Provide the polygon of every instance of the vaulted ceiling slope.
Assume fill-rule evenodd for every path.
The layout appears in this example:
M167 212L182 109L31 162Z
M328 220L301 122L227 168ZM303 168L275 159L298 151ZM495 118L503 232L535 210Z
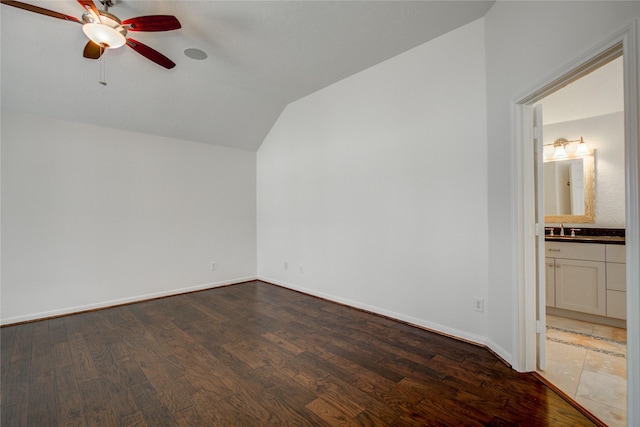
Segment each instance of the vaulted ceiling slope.
M109 11L121 19L154 14L176 15L182 24L182 29L159 33L135 33L135 39L161 52L178 65L168 71L126 47L106 52L103 61L83 58L82 51L87 40L79 24L28 12L5 5L1 5L1 89L3 109L167 137L256 151L288 103L484 16L494 1L144 1L120 0ZM83 10L76 1L23 1L80 18ZM197 48L209 54L206 60L193 60L183 53L186 48Z

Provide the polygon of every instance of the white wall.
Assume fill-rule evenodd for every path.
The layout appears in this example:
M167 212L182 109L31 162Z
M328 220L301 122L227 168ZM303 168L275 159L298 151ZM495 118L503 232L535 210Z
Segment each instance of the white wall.
M512 133L511 103L528 93L576 57L599 44L613 33L618 31L640 15L640 2L590 2L577 2L497 1L486 16L486 45L488 109L488 195L489 217L489 282L488 294L492 308L487 315L489 340L502 348L513 351L515 318L517 274L516 265L517 244L516 202L514 186L516 180L514 139Z
M256 278L255 153L20 114L2 111L2 323L10 323L208 286ZM209 269L212 261L219 263L216 272Z
M484 313L473 311L473 297L487 298L487 184L484 40L483 20L479 20L290 104L279 118L258 152L258 276L263 279L481 342L486 334ZM493 309L491 301L486 301L486 311Z
M595 224L576 224L577 227L608 227L625 228L625 173L624 150L624 112L618 112L605 115L566 122L545 125L543 133L544 144L551 144L560 137L570 140L580 139L581 135L588 143L589 149L595 150Z

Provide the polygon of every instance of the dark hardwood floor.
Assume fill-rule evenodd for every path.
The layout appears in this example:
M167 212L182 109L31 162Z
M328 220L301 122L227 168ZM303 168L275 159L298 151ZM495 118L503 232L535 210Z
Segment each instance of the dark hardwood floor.
M323 426L346 425L371 426L551 426L586 426L594 424L533 376L515 372L482 348L381 317L260 282L247 283L81 314L1 328L1 426L176 426Z

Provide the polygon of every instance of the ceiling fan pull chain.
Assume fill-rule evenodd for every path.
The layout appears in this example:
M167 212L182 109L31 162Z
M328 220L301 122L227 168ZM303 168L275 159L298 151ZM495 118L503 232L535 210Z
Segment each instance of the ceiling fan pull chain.
M97 82L105 87L107 85L106 78L106 64L105 55L101 55L100 58L100 80ZM100 47L101 51L103 51L105 47Z

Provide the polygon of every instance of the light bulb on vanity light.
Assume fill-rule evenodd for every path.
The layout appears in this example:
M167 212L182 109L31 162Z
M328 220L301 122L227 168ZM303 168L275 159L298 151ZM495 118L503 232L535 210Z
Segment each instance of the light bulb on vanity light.
M575 153L576 156L582 156L590 154L589 149L587 145L584 141L582 137L581 136L580 141L580 142L577 147Z
M554 153L552 157L554 159L559 159L568 157L567 153L565 149L565 144L556 142L555 146L555 150Z

